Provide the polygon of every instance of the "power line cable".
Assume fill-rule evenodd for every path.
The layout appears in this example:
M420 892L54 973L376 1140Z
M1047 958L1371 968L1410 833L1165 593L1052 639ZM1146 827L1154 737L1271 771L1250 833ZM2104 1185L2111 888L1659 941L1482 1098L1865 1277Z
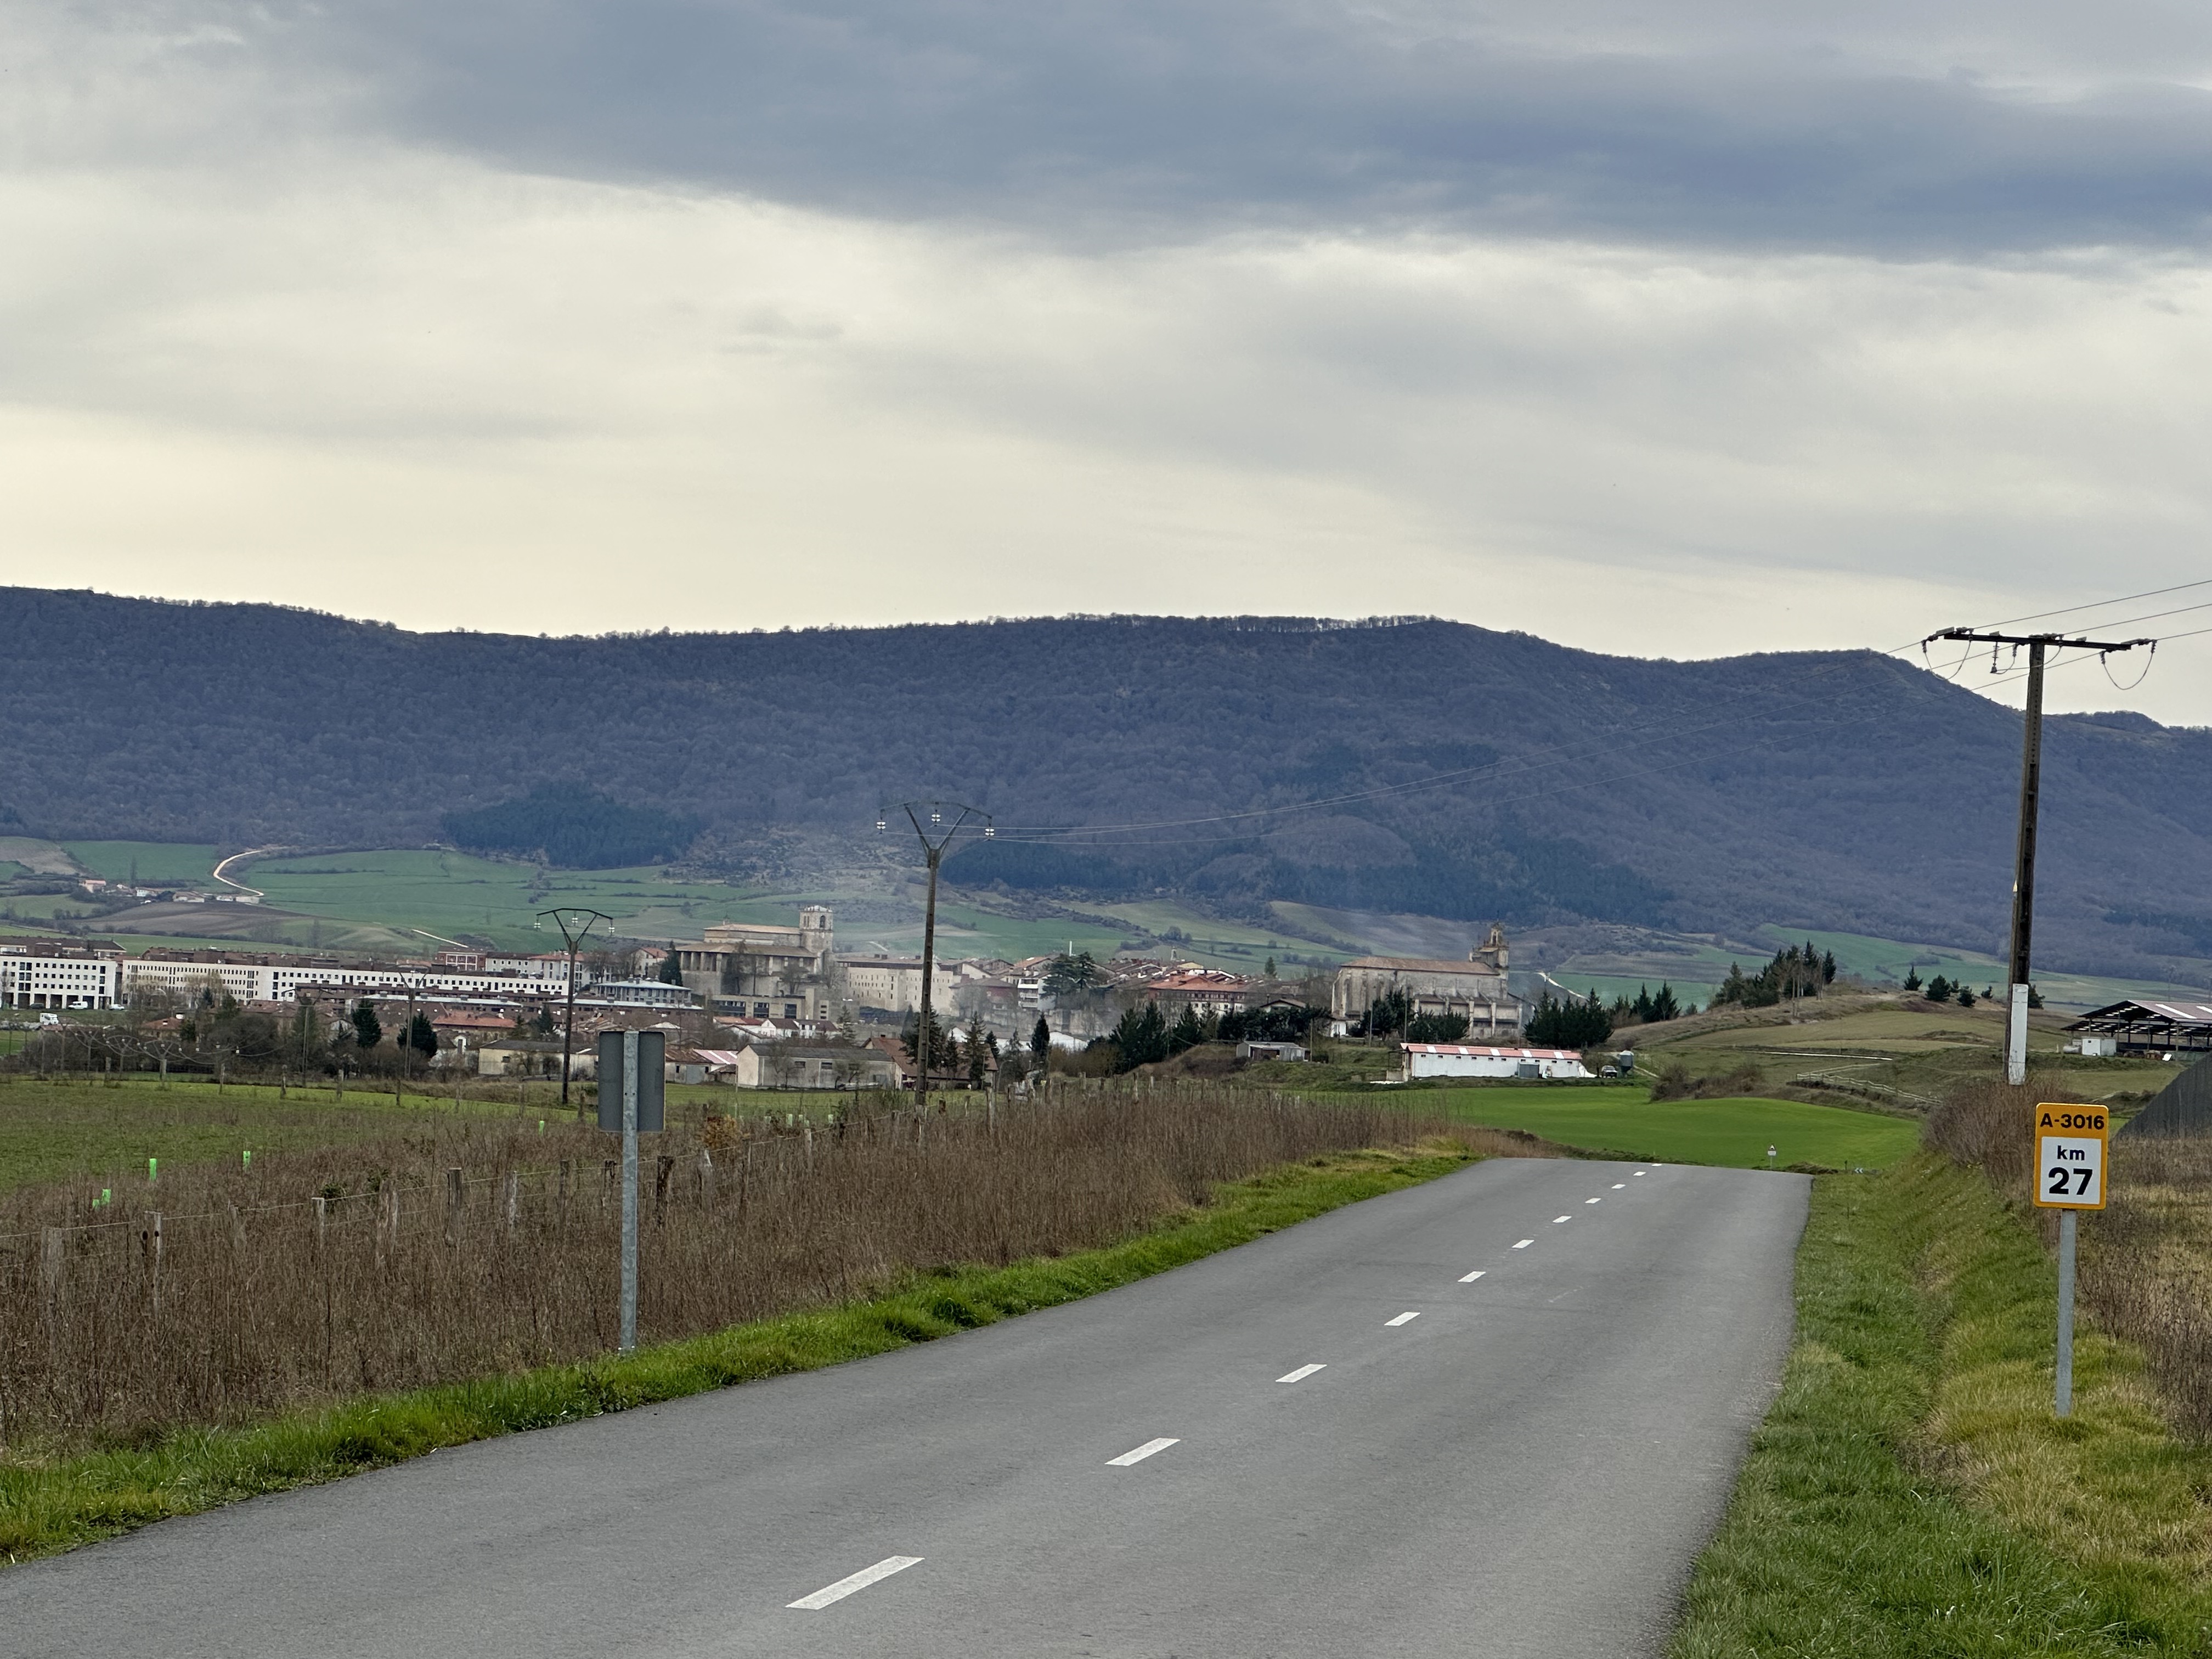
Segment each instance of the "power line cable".
M2212 579L2201 579L2163 588L2146 591L2114 599L2005 619L1978 625L1984 631L1990 629L2125 604L2212 584Z

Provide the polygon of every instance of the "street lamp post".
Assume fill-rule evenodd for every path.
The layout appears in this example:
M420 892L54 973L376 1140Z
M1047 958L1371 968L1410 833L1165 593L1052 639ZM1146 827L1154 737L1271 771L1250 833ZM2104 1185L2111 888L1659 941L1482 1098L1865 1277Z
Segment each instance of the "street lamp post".
M915 1105L918 1113L926 1109L931 1052L932 991L934 964L934 919L939 871L944 854L959 833L972 822L980 822L985 840L995 835L988 816L981 810L958 803L933 801L901 803L915 828L925 854L927 882L916 1044ZM888 828L887 817L880 814L876 827L880 834ZM922 809L928 812L928 828L925 828L921 815ZM947 811L957 814L949 825L945 822Z
M572 1062L574 1014L579 950L593 921L605 921L611 928L613 918L596 910L575 907L565 907L538 913L541 919L550 917L555 921L567 945L568 964L565 1017L563 1021L561 1106L565 1110L569 1104L569 1082ZM572 933L572 920L575 918L581 919Z

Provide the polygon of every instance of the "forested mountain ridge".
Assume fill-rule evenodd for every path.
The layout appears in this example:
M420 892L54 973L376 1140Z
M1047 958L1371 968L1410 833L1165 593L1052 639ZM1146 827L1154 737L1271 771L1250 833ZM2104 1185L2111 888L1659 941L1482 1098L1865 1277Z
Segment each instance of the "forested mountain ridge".
M0 805L46 836L400 846L437 837L447 821L563 782L707 827L705 849L779 825L848 832L872 823L883 801L945 794L989 807L1006 839L947 866L969 880L1109 891L1176 888L1234 906L1279 896L1341 906L1526 921L1571 915L1694 929L1770 922L2002 949L2018 765L2019 716L1908 664L1870 653L1774 654L1689 663L1598 656L1523 635L1422 619L1349 626L1293 619L1083 618L884 629L562 638L422 633L265 605L185 604L0 588L10 670L0 681ZM2212 903L2212 732L2124 716L2057 717L2048 726L2039 937L2042 957L2079 970L2203 980ZM1170 826L1061 845L1030 827L1164 822ZM1188 823L1322 801L1315 810Z

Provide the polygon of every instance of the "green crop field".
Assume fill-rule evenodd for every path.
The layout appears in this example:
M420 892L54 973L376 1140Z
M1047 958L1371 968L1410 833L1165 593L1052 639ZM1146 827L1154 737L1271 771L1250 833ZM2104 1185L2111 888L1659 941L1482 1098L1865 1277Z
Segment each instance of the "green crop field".
M520 1111L552 1117L558 1084L534 1082L526 1103L508 1085L509 1099L456 1102L434 1082L395 1104L388 1083L374 1093L355 1083L340 1100L332 1088L247 1085L176 1079L165 1088L154 1080L62 1082L25 1077L0 1081L0 1191L46 1182L79 1180L110 1187L135 1203L145 1196L148 1158L159 1158L163 1166L238 1158L242 1152L295 1151L352 1143L390 1134L432 1112L512 1115Z
M1422 1108L1439 1107L1455 1120L1495 1127L1520 1129L1577 1148L1660 1161L1748 1168L1803 1163L1844 1169L1886 1167L1909 1154L1918 1144L1919 1125L1912 1121L1838 1108L1771 1099L1751 1098L1650 1103L1630 1087L1423 1090L1411 1097ZM1778 1151L1772 1161L1765 1156L1770 1144Z

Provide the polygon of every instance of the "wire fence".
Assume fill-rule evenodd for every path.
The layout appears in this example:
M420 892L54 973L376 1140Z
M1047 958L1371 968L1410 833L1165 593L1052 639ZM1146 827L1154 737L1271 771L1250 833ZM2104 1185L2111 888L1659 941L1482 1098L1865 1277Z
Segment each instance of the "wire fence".
M227 1424L358 1393L464 1380L592 1355L615 1344L620 1195L616 1140L590 1127L460 1115L434 1118L379 1141L163 1171L104 1205L81 1182L21 1190L0 1200L0 1445L12 1451L133 1439L179 1425ZM920 1113L887 1100L851 1099L837 1115L710 1118L651 1136L641 1172L641 1340L664 1340L871 1293L910 1271L1060 1253L1109 1243L1209 1194L1213 1183L1332 1152L1463 1132L1426 1119L1413 1103L1319 1103L1222 1085L1076 1079L1012 1106L971 1097Z

